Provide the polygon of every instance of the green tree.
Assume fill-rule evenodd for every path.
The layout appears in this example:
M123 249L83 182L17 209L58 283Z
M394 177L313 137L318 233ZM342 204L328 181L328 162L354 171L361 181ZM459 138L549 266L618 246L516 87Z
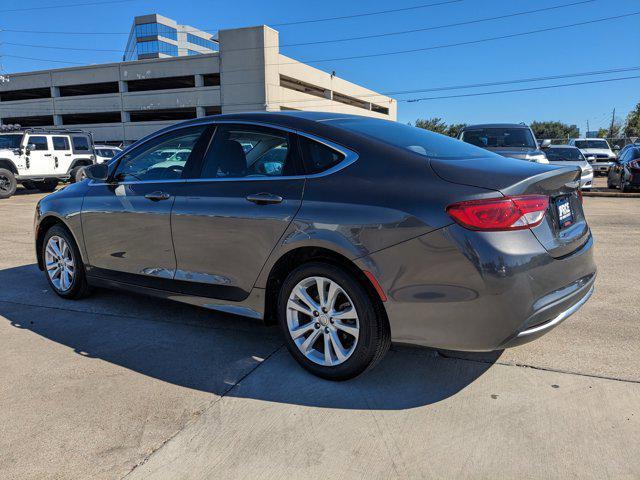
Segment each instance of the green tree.
M571 125L556 121L535 121L530 125L537 139L558 139L575 138L579 137L579 128L575 125Z
M429 119L417 119L415 123L415 127L421 128L438 133L442 134L446 134L447 130L447 125L440 117L434 117Z
M640 101L636 106L628 115L625 123L624 130L624 135L627 137L640 137Z
M604 128L599 128L597 136L600 138L619 138L622 130L622 125L618 122L614 120L613 126L613 130L610 129L610 127Z
M456 138L458 138L461 132L467 125L468 124L461 123L459 124L450 124L447 128L446 134L451 137Z

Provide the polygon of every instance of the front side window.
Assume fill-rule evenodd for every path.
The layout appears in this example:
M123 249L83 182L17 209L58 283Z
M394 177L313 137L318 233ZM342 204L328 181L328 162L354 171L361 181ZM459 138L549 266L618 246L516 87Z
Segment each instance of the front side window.
M131 181L142 181L179 179L198 141L206 127L200 126L181 129L177 131L170 132L155 138L124 155L118 166L114 176L115 180L120 182Z
M294 174L294 167L290 161L291 155L290 141L287 133L263 127L222 125L217 128L214 139L205 158L201 174L201 178L232 178L255 177L274 177Z
M54 150L70 150L70 148L69 141L67 137L59 137L53 136L52 139Z
M28 145L30 145L31 149L34 150L44 150L44 151L48 150L48 144L47 137L43 136L31 136L28 141Z
M479 128L464 131L461 139L470 144L484 148L538 148L529 128Z
M82 136L72 137L73 149L76 151L88 151L90 150L89 145L89 141L87 137Z

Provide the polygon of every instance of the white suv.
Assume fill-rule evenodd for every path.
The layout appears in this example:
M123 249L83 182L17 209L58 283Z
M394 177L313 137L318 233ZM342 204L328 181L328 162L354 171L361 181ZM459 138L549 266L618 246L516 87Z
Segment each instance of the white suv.
M606 140L602 138L579 138L577 139L570 139L569 144L580 149L583 154L591 165L595 173L607 174L612 164L616 159L617 157Z
M74 181L81 176L81 168L95 163L95 155L93 142L90 134L80 130L71 130L36 128L6 129L0 129L0 198L8 198L14 194L18 183L22 184L25 188L35 188L44 192L53 191L60 181Z
M106 162L109 163L113 157L122 151L122 148L106 145L95 145L94 150L95 148L96 163L102 163Z

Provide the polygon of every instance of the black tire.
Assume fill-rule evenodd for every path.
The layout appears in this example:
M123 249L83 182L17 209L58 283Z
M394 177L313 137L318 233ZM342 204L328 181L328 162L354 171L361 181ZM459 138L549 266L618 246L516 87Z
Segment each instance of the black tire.
M384 356L388 351L391 342L389 325L382 306L353 274L334 265L314 262L305 264L297 268L289 274L283 283L278 296L278 321L288 349L291 354L301 366L315 375L329 380L340 381L351 379L374 367ZM322 276L337 283L347 294L353 302L357 313L360 330L355 350L343 363L333 366L324 366L314 362L306 357L297 346L291 336L287 324L287 306L290 294L296 285L303 280L314 276Z
M9 198L15 194L17 187L17 182L15 176L11 171L6 169L0 168L0 199L4 199Z
M77 166L79 167L74 167L70 172L70 183L74 183L83 181L86 177L83 170L84 170L85 166Z
M56 188L58 184L58 180L45 180L43 181L37 181L33 182L35 188L41 192L53 192Z
M78 247L73 237L66 228L60 225L54 225L46 232L42 246L42 261L46 263L46 248L51 237L56 236L63 238L71 248L72 252L72 256L75 266L75 272L69 289L65 291L61 291L54 285L47 272L45 263L44 274L50 286L55 293L61 297L67 299L80 299L85 297L92 292L86 278L86 273Z
M620 181L619 187L621 192L623 193L627 193L630 190L623 176L621 176Z

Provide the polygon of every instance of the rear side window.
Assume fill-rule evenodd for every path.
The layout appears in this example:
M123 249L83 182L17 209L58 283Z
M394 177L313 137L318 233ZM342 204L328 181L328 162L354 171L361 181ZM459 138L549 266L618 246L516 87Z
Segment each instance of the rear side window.
M67 137L52 137L53 146L54 150L70 150L70 147L69 142Z
M314 174L323 172L343 161L345 157L343 154L327 146L320 143L304 137L300 137L300 142L305 172L308 174Z
M28 144L33 146L32 149L35 150L48 150L48 146L47 137L41 136L31 136L28 141Z
M90 151L88 138L83 136L78 136L76 137L72 137L73 147L75 151Z

